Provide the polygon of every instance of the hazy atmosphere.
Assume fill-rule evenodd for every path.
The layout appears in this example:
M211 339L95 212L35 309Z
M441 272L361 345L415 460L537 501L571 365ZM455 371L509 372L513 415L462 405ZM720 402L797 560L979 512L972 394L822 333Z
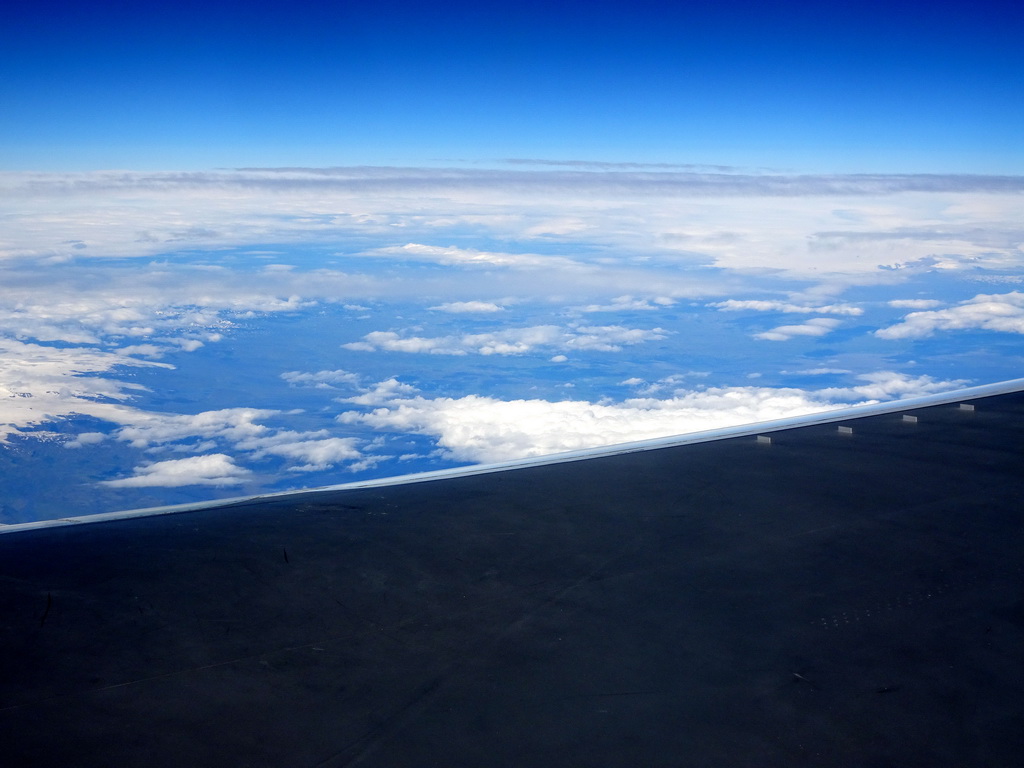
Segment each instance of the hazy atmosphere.
M997 4L924 5L725 3L710 9L640 3L510 7L387 5L183 4L164 10L126 3L22 5L0 32L0 524L332 484L619 443L955 389L1024 376L1024 76L1021 9Z

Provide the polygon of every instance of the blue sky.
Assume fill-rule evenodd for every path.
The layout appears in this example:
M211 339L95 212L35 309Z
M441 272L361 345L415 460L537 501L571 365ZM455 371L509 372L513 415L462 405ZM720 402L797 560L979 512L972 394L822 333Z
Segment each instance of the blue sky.
M807 172L953 172L1018 173L1024 170L1024 54L1019 43L1024 11L1011 3L799 3L793 2L517 4L186 2L166 7L134 2L60 3L15 5L0 29L0 166L7 169L78 170L109 168L160 170L245 166L413 165L486 164L509 158L713 164Z

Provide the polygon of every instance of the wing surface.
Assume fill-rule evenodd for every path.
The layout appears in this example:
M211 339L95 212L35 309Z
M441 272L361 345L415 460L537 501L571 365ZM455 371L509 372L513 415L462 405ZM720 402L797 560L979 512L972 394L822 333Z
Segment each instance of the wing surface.
M419 483L282 496L181 513L16 532L0 536L0 763L40 766L931 766L1011 766L1024 754L1024 393L1016 392L832 422L797 425L771 432Z

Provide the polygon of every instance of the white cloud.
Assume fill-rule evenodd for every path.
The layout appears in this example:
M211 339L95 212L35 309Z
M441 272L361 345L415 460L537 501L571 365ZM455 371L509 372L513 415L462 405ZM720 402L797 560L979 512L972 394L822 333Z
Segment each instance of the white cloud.
M132 268L61 265L60 269L0 263L4 290L0 295L0 443L13 432L51 420L79 414L105 419L117 424L135 424L143 418L142 411L121 405L143 389L129 379L129 368L144 366L173 370L173 365L152 361L169 355L193 352L222 338L222 332L234 326L233 318L257 311L282 311L308 306L303 301L252 292L242 278L233 296L224 271L214 271L216 280L193 282L194 271L168 268L164 265L141 265ZM5 389L12 397L3 398Z
M551 325L543 325L484 333L433 337L403 336L391 331L377 331L366 334L361 341L341 345L346 349L358 351L382 351L453 355L479 354L486 355L519 355L538 349L610 351L619 351L624 347L664 338L667 332L663 329L632 329L619 326L587 326L575 325L567 328Z
M826 335L839 325L841 321L831 318L813 318L802 324L779 326L765 332L754 334L752 338L775 341L785 341L797 336L807 336L814 337Z
M141 410L128 403L145 389L131 380L130 368L144 367L174 370L173 364L140 360L197 351L208 342L217 342L242 318L251 319L258 314L308 309L315 304L293 289L315 287L318 296L339 296L340 272L281 270L266 272L228 269L218 264L163 262L98 265L84 262L50 267L29 261L0 262L4 289L0 296L0 443L11 435L52 420L86 415L118 425L109 436L143 450L200 451L239 449L242 440L271 439L281 431L259 423L278 411L239 408L185 415ZM297 374L289 383L296 385L327 386L357 383L359 377L342 371ZM331 437L305 432L293 440L297 447L274 455L314 465L323 462L316 456L302 458L299 443ZM67 441L68 448L87 444L81 437ZM26 342L30 338L57 344ZM333 455L342 455L336 443Z
M119 354L129 356L140 356L154 358L161 358L168 352L168 348L152 344L144 344L140 345L134 345L120 348L115 351Z
M918 309L929 309L942 305L941 301L930 299L904 299L900 300L892 300L888 302L888 305L895 308Z
M105 434L96 432L88 432L77 435L73 440L64 443L63 447L70 449L80 448L89 445L94 445L104 441L107 437Z
M670 297L658 296L651 298L638 298L631 295L624 295L613 298L609 304L591 304L577 308L578 311L589 313L595 312L648 311L662 310L676 303Z
M337 385L358 385L359 375L340 369L335 370L324 370L313 373L305 373L297 371L286 372L280 375L282 379L292 386L304 386L324 389L333 388Z
M466 301L450 302L435 306L429 307L430 310L457 314L464 313L492 313L504 311L505 307L495 303L475 300L476 301Z
M885 401L945 392L960 388L968 384L967 380L962 379L952 380L941 380L925 375L917 377L890 371L882 371L856 376L865 383L849 387L835 387L816 390L816 395L830 400L847 401L865 399L873 401Z
M348 402L363 405L375 405L387 403L407 396L414 395L416 388L392 377L384 381L379 382L373 387L356 396L339 400L343 402Z
M897 373L883 372L861 377L865 383L850 387L808 391L793 388L725 387L677 391L671 399L635 398L614 405L584 401L504 400L478 395L455 398L429 398L407 392L395 395L393 385L348 402L374 406L367 412L348 411L338 416L340 422L364 424L380 430L393 430L430 435L452 459L474 462L494 462L706 430L806 414L862 402L954 389L961 381L938 381L926 376L912 377Z
M177 347L188 349L202 344L193 338L165 338L174 348L148 344L120 348L111 352L81 347L56 347L0 338L0 444L7 442L12 434L41 434L23 431L50 421L85 415L117 425L108 437L100 433L84 433L63 443L67 448L79 448L99 442L106 437L125 442L138 449L183 452L206 452L216 448L251 454L252 459L270 455L301 463L295 470L325 469L339 462L365 463L375 459L361 455L355 439L331 436L325 432L291 432L263 425L261 421L282 414L278 410L235 408L184 414L146 411L129 405L130 400L146 388L113 375L132 367L156 367L171 371L174 367L165 363L140 360L130 355L157 355ZM357 385L359 376L340 370L309 373L288 372L281 377L290 384L312 386ZM181 465L163 465L124 482L127 487L166 483L166 473ZM207 320L202 312L177 314L194 323ZM139 316L134 309L119 317L133 322Z
M269 434L271 429L255 421L276 415L279 411L248 408L231 408L185 415L148 412L136 412L133 422L121 428L117 433L117 438L137 448L144 449L172 442L199 438L206 439L222 439L234 444Z
M924 260L937 253L950 267L996 266L1005 271L1020 267L1024 254L1020 250L1021 177L914 175L797 176L757 173L629 172L625 169L527 171L412 168L294 168L185 173L101 172L72 174L0 173L0 205L7 205L0 257L37 259L150 258L189 249L262 248L267 242L336 245L356 238L384 245L366 255L465 267L585 270L609 254L628 253L731 270L770 269L815 280L827 275L872 275L872 280L896 282L905 278L878 269L880 263L916 264L931 269ZM441 237L460 242L469 231L489 240L585 243L573 256L482 251L453 245L429 245ZM661 274L656 282L645 269L629 269L633 283L646 282L646 290L693 296L693 274ZM301 283L301 268L285 272L260 270L260 277ZM639 285L617 290L639 292Z
M691 379L702 379L710 376L712 372L692 370L666 376L654 382L648 382L636 376L618 383L634 388L639 395L650 396L667 392L684 394L689 391L684 385Z
M251 473L247 470L237 466L231 457L220 453L149 463L135 468L135 474L130 477L102 482L101 484L111 487L177 487L193 485L216 486L236 485L244 482Z
M73 347L57 348L0 338L0 445L22 428L77 414L88 415L118 423L136 418L138 411L121 404L142 388L138 384L95 375L109 372L122 366L172 368L167 364L144 361L94 349Z
M304 437L301 433L287 433L283 436L278 436L272 441L256 441L254 445L261 446L254 456L258 458L268 454L284 457L301 463L289 467L293 471L322 471L343 462L361 460L365 459L357 446L360 441L355 438L344 438L328 437L317 439L304 439L288 441L287 436Z
M1006 294L980 294L953 307L937 310L914 312L907 315L901 323L874 331L876 336L887 339L912 339L928 337L939 331L975 329L1024 334L1024 293L1014 291Z
M344 462L366 462L372 458L363 455L359 448L360 440L356 438L331 436L326 430L300 431L274 428L257 422L281 415L281 411L247 408L231 408L186 415L153 413L138 411L132 412L132 423L123 426L114 433L115 438L139 449L200 451L219 446L256 460L269 456L277 456L294 462L288 468L293 471L323 470ZM330 378L309 373L310 380ZM332 379L350 382L345 375ZM340 372L319 372L333 374Z
M134 285L122 275L110 270L105 281L97 283L76 280L76 269L65 268L64 280L54 283L45 269L32 276L15 270L6 272L5 277L21 286L6 289L0 300L0 332L19 338L80 344L97 344L108 338L148 339L161 331L189 330L190 336L165 340L187 351L202 345L202 340L210 340L211 330L229 325L219 307L176 304L176 299L186 303L201 297L167 295L173 292L188 293L180 282L174 288L149 285L153 275L144 271L133 271L137 281ZM266 305L266 300L244 306L248 309Z
M784 370L779 372L784 375L835 375L850 374L853 372L848 369L825 367L807 369L794 371Z
M863 309L851 304L834 304L814 306L810 305L800 305L787 302L770 300L729 300L711 303L707 306L715 307L723 311L737 311L746 310L812 314L831 314L857 316L863 314Z
M526 269L549 268L575 268L579 266L574 260L565 257L523 253L494 252L453 246L437 246L415 243L408 243L401 246L391 246L367 251L364 255L394 258L403 260L422 261L450 266L495 267Z

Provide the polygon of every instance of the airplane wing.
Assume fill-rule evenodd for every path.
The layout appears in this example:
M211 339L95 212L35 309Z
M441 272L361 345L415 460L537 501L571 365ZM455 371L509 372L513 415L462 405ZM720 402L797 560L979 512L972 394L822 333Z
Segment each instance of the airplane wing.
M695 442L411 482L259 498L183 512L7 531L0 539L0 764L43 766L923 766L1019 766L1024 745L1024 393L1018 390L795 423L762 431L738 431Z

